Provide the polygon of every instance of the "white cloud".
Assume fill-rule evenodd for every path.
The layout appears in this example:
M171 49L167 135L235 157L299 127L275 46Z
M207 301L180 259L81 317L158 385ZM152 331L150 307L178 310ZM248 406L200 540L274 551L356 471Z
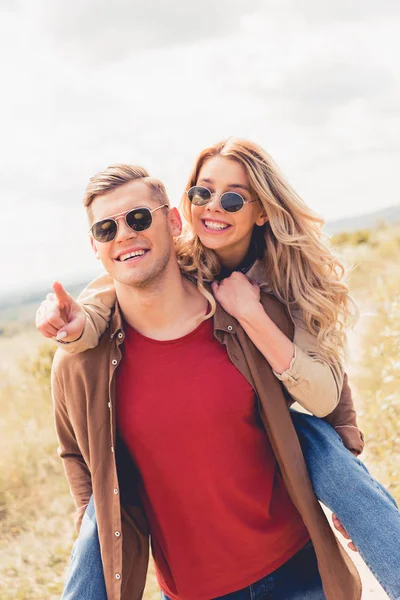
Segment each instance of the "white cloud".
M107 0L77 0L70 2L47 0L39 0L34 3L25 0L25 6L37 26L62 54L65 59L89 63L92 69L95 64L99 67L109 62L117 62L151 48L169 47L219 37L238 28L242 16L255 11L261 6L261 0L205 0L201 2L185 2L181 0L171 0L164 2L157 0L115 0L111 3Z
M89 249L84 262L79 260L86 234L84 222L79 221L81 197L89 176L116 161L139 163L166 181L172 200L178 202L193 160L200 149L225 136L236 135L253 139L269 151L307 202L326 217L335 218L396 202L400 127L399 15L395 4L382 2L381 9L368 0L361 19L359 13L360 3L324 3L284 0L253 2L186 3L180 0L169 3L88 2L70 3L25 0L18 9L4 12L0 21L0 48L3 58L3 93L0 99L0 115L3 141L0 165L2 211L17 221L22 210L26 223L38 224L38 216L46 215L42 230L36 225L17 244L13 228L3 234L3 248L29 246L31 279L68 270L68 257L82 267L91 263ZM8 280L26 270L25 250L17 260L18 249L6 267ZM57 237L64 227L69 235Z

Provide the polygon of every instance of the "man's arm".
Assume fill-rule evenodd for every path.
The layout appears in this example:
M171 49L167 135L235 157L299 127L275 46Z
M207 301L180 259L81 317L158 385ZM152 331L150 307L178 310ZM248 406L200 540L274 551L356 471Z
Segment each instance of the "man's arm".
M92 494L92 485L90 471L81 453L75 434L74 429L69 417L64 388L62 381L60 381L56 356L53 366L52 377L52 389L54 405L56 430L59 443L58 453L62 459L65 472L76 507L75 520L76 526L79 531L84 513Z
M334 411L324 418L337 432L341 437L345 446L357 456L363 451L364 445L363 433L358 428L355 409L352 397L351 389L348 383L348 377L345 372L342 390L338 404Z

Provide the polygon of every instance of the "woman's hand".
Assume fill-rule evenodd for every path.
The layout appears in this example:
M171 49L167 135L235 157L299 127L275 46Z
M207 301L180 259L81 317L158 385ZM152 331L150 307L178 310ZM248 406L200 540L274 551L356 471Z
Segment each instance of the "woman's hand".
M46 299L39 307L36 314L36 327L44 337L57 339L58 341L69 342L76 341L82 335L86 320L86 314L82 307L68 294L60 283L56 282L53 285L54 293L48 294Z
M233 272L230 276L219 283L215 281L212 285L212 290L216 299L221 305L225 311L239 321L245 319L261 306L260 301L260 291L259 287L256 283L252 283L243 273L237 272Z

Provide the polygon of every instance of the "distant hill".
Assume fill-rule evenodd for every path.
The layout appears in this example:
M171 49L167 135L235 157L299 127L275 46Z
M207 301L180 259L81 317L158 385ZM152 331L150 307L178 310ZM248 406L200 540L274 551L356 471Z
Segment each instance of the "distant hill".
M345 218L334 221L327 222L324 227L324 231L329 234L335 234L343 232L352 232L357 230L373 228L382 223L389 224L400 223L400 204L394 206L388 207L380 210L373 213L357 215L353 217Z
M1 336L3 326L8 323L17 321L25 323L33 322L36 311L40 303L44 300L46 296L51 290L51 286L38 286L37 288L24 291L19 290L0 297L0 334ZM74 283L66 285L68 292L75 297L80 293L93 277L93 276L77 283Z

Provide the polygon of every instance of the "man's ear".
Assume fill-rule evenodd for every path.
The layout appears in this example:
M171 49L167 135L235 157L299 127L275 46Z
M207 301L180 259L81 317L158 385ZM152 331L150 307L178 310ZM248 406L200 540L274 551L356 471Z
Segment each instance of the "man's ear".
M98 253L96 241L95 240L91 234L89 234L90 240L91 245L95 255L98 260L100 260L100 257Z
M180 214L177 208L176 207L172 207L169 211L168 218L170 228L172 236L174 237L178 237L182 232L182 219Z

